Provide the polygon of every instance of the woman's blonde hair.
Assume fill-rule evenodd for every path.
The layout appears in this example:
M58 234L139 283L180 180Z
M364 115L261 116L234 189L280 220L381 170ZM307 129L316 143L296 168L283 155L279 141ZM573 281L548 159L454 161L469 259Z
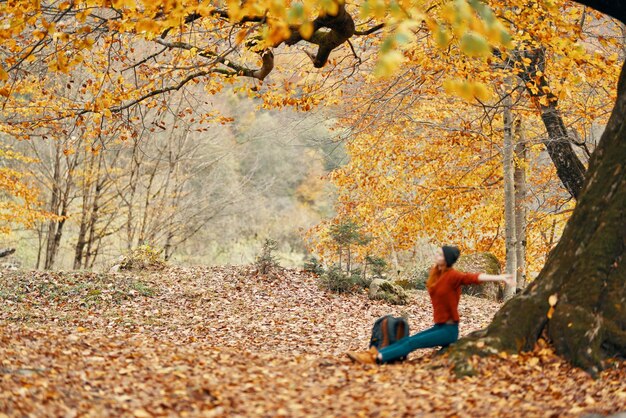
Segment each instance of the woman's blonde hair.
M445 266L442 270L436 265L435 265L430 269L428 280L426 281L426 285L429 290L435 283L443 273L444 273L450 269L450 267Z

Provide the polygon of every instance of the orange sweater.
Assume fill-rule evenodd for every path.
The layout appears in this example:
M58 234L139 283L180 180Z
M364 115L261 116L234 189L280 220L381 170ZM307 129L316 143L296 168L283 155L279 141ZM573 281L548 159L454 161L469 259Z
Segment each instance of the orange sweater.
M450 320L459 322L458 306L460 298L462 285L473 284L479 283L478 277L480 273L464 273L451 269L442 274L428 290L433 307L434 321L437 324L446 322Z

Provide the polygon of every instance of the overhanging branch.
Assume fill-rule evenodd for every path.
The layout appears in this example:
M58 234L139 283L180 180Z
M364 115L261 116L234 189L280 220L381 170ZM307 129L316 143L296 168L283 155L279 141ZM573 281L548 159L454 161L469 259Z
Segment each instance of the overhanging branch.
M196 78L208 75L215 70L206 70L191 74L186 77L177 84L160 89L154 90L130 102L123 105L117 106L110 109L111 112L116 113L129 108L149 98L171 91L177 91L189 82Z
M382 29L386 25L382 24L379 24L367 30L363 31L356 31L355 30L354 35L362 36L366 36L376 32Z
M221 54L206 50L200 52L199 55L203 57L213 59L213 63L220 63L230 68L235 72L231 75L239 75L258 79L262 81L272 70L274 66L274 57L272 52L268 49L259 52L262 59L262 66L258 69L252 69L238 65L225 57L233 50L230 50ZM184 42L166 42L157 38L156 42L166 47L171 48L190 50L196 47L192 45ZM218 71L214 70L214 72L221 72L223 71Z

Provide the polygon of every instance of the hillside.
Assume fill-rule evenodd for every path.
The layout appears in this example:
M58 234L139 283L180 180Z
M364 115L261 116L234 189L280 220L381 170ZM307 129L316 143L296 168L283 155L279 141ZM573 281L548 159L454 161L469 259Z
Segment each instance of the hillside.
M296 270L286 270L276 280L252 275L246 267L172 267L162 271L116 274L33 272L0 272L0 417L11 416L316 416L583 416L590 413L611 414L626 409L626 381L623 361L594 379L562 362L548 347L537 347L534 353L475 360L480 375L457 379L444 359L428 349L412 355L406 363L381 366L353 365L344 355L346 350L366 348L373 319L384 314L406 311L413 331L428 327L432 319L427 293L416 290L409 306L399 307L369 300L365 294L341 296L319 290L314 277ZM462 334L487 324L500 305L466 296L461 302Z

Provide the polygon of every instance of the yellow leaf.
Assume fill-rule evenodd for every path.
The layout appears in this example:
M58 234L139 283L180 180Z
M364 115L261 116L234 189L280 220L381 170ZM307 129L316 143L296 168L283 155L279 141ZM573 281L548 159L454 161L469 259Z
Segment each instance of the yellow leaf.
M447 93L452 95L456 95L466 100L470 101L474 99L473 89L471 83L466 81L452 80L446 80L443 84L444 89Z
M135 26L135 30L139 33L152 33L152 34L161 32L160 31L160 27L154 20L150 19L146 19L138 22Z
M85 9L87 10L83 10L76 13L76 18L80 23L84 22L91 12L89 9Z
M557 295L556 293L550 296L549 295L548 301L550 306L555 306L558 300L558 293Z
M491 97L491 93L487 86L485 84L481 83L473 83L472 88L473 86L473 96L478 99L484 102L490 99Z
M133 412L134 417L139 418L148 418L152 417L152 415L143 409L138 409L134 411Z
M121 8L134 9L138 6L135 0L113 0L112 5L116 8Z
M322 0L321 4L323 8L328 14L332 16L336 16L339 10L339 6L336 0Z
M491 53L491 49L486 39L481 35L475 32L471 31L467 31L461 39L461 48L463 52L470 56L483 56L487 55Z
M235 41L237 45L241 44L246 37L248 32L247 30L243 29L236 34Z
M308 40L313 34L313 30L314 28L312 23L311 22L307 22L300 26L299 31L300 33L303 38Z
M392 50L388 52L383 54L382 54L377 63L374 71L374 75L380 77L390 76L395 72L402 62L404 57L403 57L402 53L396 50Z
M239 20L239 19L241 15L241 11L240 2L237 0L228 0L227 3L228 14L231 21L232 22Z
M371 5L374 17L378 19L383 19L385 18L386 10L386 5L384 1L378 0L373 0Z
M0 81L5 81L9 79L8 74L0 64Z
M35 30L34 32L33 30L32 37L35 39L40 40L42 39L46 36L47 32L45 31Z

